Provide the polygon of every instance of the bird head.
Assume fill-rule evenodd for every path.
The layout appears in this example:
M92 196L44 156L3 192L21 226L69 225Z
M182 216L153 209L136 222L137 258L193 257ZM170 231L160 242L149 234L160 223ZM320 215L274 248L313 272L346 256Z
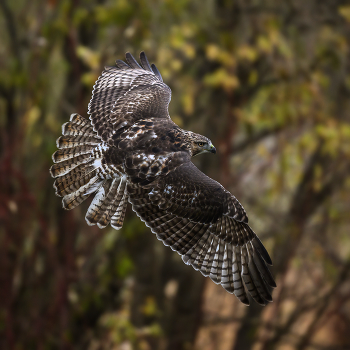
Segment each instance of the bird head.
M189 137L191 145L191 150L192 156L207 152L210 153L216 153L216 149L212 143L211 140L206 137L196 133L190 132Z

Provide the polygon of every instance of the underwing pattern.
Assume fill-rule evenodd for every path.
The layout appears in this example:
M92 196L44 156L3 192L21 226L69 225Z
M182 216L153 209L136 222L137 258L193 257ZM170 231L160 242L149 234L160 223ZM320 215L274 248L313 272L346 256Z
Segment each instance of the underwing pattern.
M182 256L183 261L232 293L243 303L249 305L248 294L258 303L264 305L272 300L271 291L276 285L268 267L272 264L269 255L261 242L248 224L248 217L243 207L235 197L218 183L201 172L191 161L191 157L204 152L216 153L215 148L209 139L201 135L180 128L169 118L168 107L171 97L171 90L163 81L157 68L150 64L142 51L139 64L130 53L126 53L126 62L118 60L114 67L106 67L94 86L88 109L90 120L73 113L69 121L62 126L62 136L57 139L58 150L52 156L54 164L50 169L51 175L55 178L54 187L56 194L62 198L63 209L71 210L93 194L93 198L85 217L88 224L103 228L110 224L115 229L122 228L128 201L133 210L161 241Z

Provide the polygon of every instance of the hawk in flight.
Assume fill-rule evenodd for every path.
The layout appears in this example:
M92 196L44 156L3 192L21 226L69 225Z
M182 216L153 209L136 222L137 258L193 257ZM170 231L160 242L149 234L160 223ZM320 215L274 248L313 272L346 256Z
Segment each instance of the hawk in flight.
M150 65L145 54L141 51L139 64L130 53L126 53L126 62L117 59L115 67L106 67L94 86L88 110L90 121L77 114L71 114L70 121L62 125L62 136L57 139L57 150L53 155L54 164L49 171L55 179L54 186L57 195L63 198L63 208L69 210L74 208L94 193L94 197L86 213L86 223L103 228L109 224L117 230L122 227L128 201L133 210L161 241L181 255L184 262L192 266L237 297L243 303L249 305L248 292L256 302L263 305L272 300L271 291L276 285L267 265L271 265L271 260L264 246L248 224L247 214L237 199L221 185L201 172L191 161L191 157L206 152L215 153L216 149L210 140L204 136L180 128L169 118L168 107L171 97L171 90L164 82L155 64Z

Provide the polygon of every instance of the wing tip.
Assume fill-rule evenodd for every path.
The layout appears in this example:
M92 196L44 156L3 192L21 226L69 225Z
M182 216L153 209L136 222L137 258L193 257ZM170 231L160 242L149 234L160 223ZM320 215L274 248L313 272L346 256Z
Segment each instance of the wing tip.
M140 54L140 58L141 64L143 68L144 69L153 73L154 73L153 70L152 70L146 55L144 51L141 51Z
M255 237L252 239L252 243L255 249L259 252L261 256L268 265L273 266L272 260L269 254L261 241L257 235L255 233Z
M130 66L125 62L123 60L117 59L115 62L116 67L123 70L130 69ZM105 66L105 70L110 71L108 70L112 70L110 69L115 67L111 67L107 66L106 68Z
M152 64L151 67L153 72L162 83L163 81L163 79L159 71L155 65L156 64Z
M142 68L131 53L130 52L126 52L125 56L127 63L131 68L136 69L142 69Z

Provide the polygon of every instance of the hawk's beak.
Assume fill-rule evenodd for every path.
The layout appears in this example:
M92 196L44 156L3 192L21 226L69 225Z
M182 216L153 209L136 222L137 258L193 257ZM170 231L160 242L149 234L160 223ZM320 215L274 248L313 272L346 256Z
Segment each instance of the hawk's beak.
M211 148L209 150L210 152L215 154L216 153L216 149L212 143L209 148Z

